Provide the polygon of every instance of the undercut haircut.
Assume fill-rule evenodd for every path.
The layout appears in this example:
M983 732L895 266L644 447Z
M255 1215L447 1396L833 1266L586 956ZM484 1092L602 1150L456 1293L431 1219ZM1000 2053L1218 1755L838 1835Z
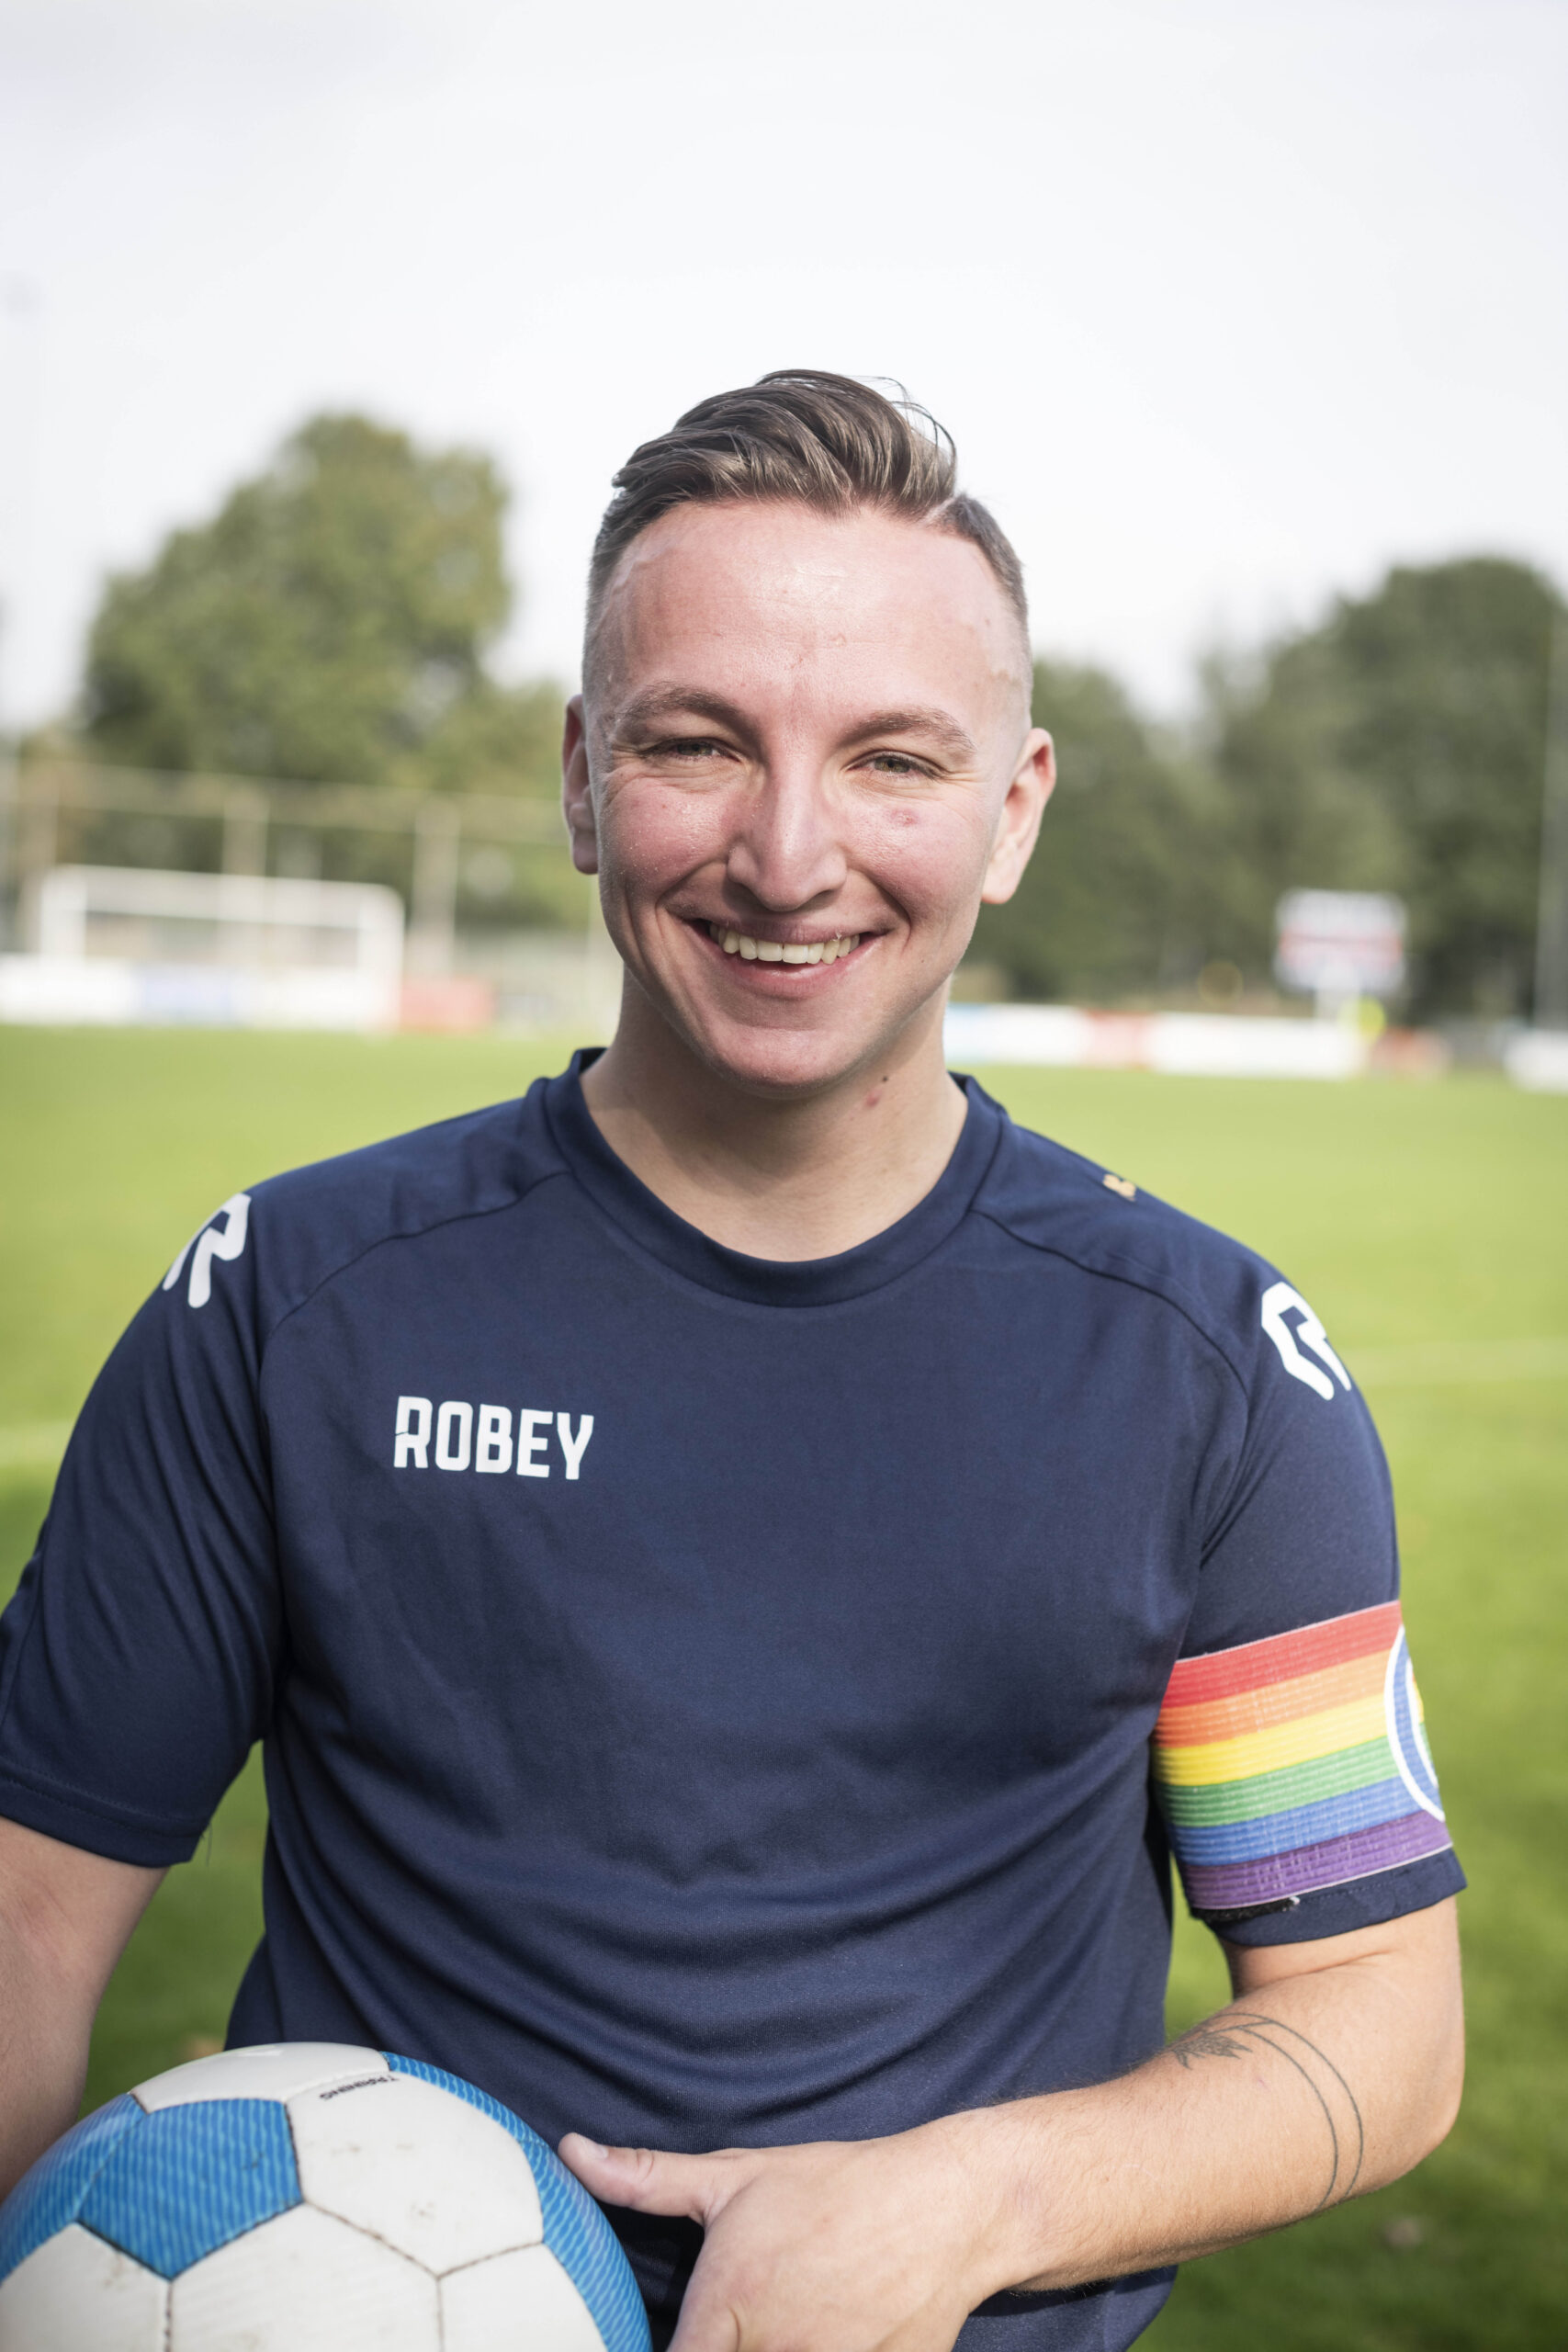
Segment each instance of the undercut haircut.
M971 543L982 553L1017 616L1027 653L1028 613L1021 565L1006 535L982 503L956 490L956 447L946 430L897 386L895 399L854 379L825 371L797 368L771 371L751 385L710 396L683 413L670 431L639 446L614 478L614 495L601 523L590 563L585 650L591 653L606 592L623 554L655 521L679 505L751 502L796 503L829 516L866 509L908 518Z

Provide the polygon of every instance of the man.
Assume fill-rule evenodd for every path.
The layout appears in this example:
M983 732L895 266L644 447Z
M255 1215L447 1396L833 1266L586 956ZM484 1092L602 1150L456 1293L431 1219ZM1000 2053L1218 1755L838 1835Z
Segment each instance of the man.
M231 1201L177 1261L105 1370L72 1445L42 1549L5 1623L0 1696L4 2136L13 2175L73 2116L94 2005L162 1869L187 1855L253 1738L265 1739L272 1813L265 1938L238 1996L231 2038L353 2040L407 2051L474 2077L550 2133L623 2230L656 2325L682 2352L851 2352L1126 2346L1158 2311L1175 2263L1393 2179L1441 2139L1456 2109L1461 2059L1451 1858L1403 1645L1389 1486L1371 1421L1318 1321L1271 1267L1007 1118L942 1066L942 1000L981 903L1015 888L1054 780L1050 740L1030 723L1027 622L1017 560L988 514L955 493L951 445L862 385L802 370L703 403L626 467L594 552L582 693L567 721L565 813L626 969L615 1040L515 1103L272 1182ZM1170 1841L1231 1962L1235 2005L1163 2052Z

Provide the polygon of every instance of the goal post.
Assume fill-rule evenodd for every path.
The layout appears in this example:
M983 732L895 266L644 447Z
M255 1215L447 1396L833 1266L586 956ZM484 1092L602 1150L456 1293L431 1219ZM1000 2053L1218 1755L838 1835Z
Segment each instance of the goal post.
M33 886L28 924L35 953L0 957L0 1019L61 1023L191 1023L206 1025L377 1031L398 1025L403 957L403 910L398 893L382 886L227 874L71 865L51 868Z

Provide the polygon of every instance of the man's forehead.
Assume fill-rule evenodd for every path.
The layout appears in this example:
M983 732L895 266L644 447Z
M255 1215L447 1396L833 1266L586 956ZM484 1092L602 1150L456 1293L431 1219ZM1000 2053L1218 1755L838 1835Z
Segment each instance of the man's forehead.
M1027 678L1027 655L1015 611L977 548L921 522L866 510L829 517L789 503L738 502L674 510L650 527L627 551L606 594L591 662L596 683L615 699L641 691L648 665L662 670L672 657L682 676L694 658L739 682L779 662L886 671L893 700L921 706L934 699L919 685L926 673L987 695Z

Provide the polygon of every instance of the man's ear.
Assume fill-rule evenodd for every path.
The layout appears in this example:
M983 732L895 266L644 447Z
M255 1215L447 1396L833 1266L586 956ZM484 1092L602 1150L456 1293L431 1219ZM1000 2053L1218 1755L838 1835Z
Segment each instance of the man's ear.
M562 748L562 804L574 866L581 874L597 874L599 862L595 820L592 798L582 695L575 694L566 704Z
M1034 848L1043 815L1057 780L1053 739L1043 729L1032 729L1027 737L1005 798L981 894L982 904L1002 904L1012 898Z

